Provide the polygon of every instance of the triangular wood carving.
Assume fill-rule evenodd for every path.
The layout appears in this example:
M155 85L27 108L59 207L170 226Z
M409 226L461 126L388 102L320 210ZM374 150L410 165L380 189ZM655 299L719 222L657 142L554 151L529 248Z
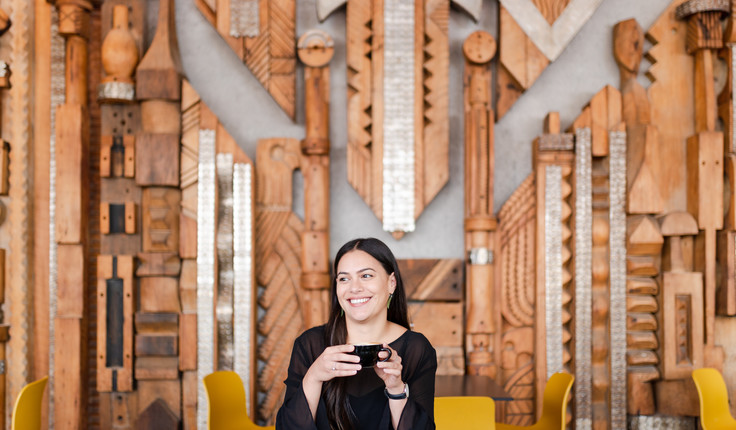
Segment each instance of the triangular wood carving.
M498 80L498 99L496 109L497 115L500 119L521 95L526 90L533 84L550 62L554 61L593 14L603 0L500 0L499 18L500 22L499 47L500 64Z

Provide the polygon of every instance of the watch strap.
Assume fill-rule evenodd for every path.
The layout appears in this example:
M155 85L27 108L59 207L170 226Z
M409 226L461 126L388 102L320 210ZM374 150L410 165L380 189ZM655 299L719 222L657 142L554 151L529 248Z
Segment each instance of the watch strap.
M392 394L388 392L387 388L384 388L384 392L387 398L389 399L396 400L400 400L407 399L409 395L409 391L408 384L404 382L404 389L402 393L398 394Z

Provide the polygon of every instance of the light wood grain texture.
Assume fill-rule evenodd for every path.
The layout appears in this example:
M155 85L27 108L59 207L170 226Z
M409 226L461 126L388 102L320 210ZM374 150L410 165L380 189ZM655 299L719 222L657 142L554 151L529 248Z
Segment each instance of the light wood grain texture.
M197 370L197 315L194 313L183 313L180 315L179 332L179 369L183 371L188 370Z
M136 68L136 97L140 100L158 99L175 101L181 98L181 66L175 26L174 9L174 0L162 0L159 5L159 12L156 32L150 46Z
M685 52L687 24L675 18L674 10L684 1L677 0L669 4L646 34L647 38L653 45L646 55L652 65L647 71L647 75L652 82L647 91L649 96L651 111L651 123L658 128L660 153L658 182L663 203L663 212L680 211L686 209L686 139L694 133L695 129L694 125L693 58ZM670 108L678 105L678 109Z
M86 232L87 205L88 191L86 175L88 164L89 129L87 113L83 106L79 105L66 104L58 107L56 114L56 161L57 165L56 174L57 193L56 206L56 240L60 243L81 243Z
M175 187L179 186L180 172L179 159L180 145L180 134L168 134L158 133L154 134L144 133L136 136L136 145L137 149L135 157L136 173L136 183L140 186L170 186Z
M180 403L181 395L181 380L148 380L139 382L139 392L138 407L140 416L147 416L156 420L165 419L163 425L147 426L142 428L148 428L152 430L163 428L178 428L178 418L181 414L181 407ZM161 362L170 361L168 357L162 358ZM146 410L155 410L155 413L147 413ZM139 419L137 428L141 428Z
M530 175L515 191L502 207L498 214L499 226L496 238L500 257L500 270L496 270L496 295L500 300L500 315L496 316L501 334L494 345L495 359L500 367L497 379L514 399L502 413L502 422L518 425L530 425L535 422L535 394L534 387L535 379L534 360L535 352L534 333L536 257L535 252L536 207L534 175Z
M664 272L663 277L662 299L663 317L663 353L662 362L663 378L671 380L678 379L689 379L692 370L703 366L704 361L704 333L703 320L699 316L700 309L703 309L703 275L699 273L684 273Z
M140 277L155 276L178 276L181 266L181 260L177 254L173 253L146 253L142 252L137 254L137 257L140 263L136 270L136 276Z
M179 228L181 191L177 189L165 187L147 187L143 189L141 209L142 215L142 252L167 252L176 253L179 249Z
M178 287L178 279L174 277L154 276L140 278L140 309L144 312L179 312L181 307L179 302Z
M183 430L197 430L197 424L196 417L197 413L197 392L198 386L197 371L182 371L182 426Z
M463 300L464 282L463 278L464 270L464 261L459 259L443 259L439 260L429 259L415 259L407 260L399 259L398 263L406 291L407 299L411 301L459 301Z
M493 348L497 326L493 316L495 297L493 284L495 265L492 259L495 251L495 237L496 223L493 207L494 144L490 62L495 54L496 42L488 33L478 31L467 37L463 45L465 59L464 78L465 150L465 249L468 260L466 264L466 320L464 329L467 337L467 371L471 374L483 374L495 378L498 364L494 361Z
M304 176L304 219L305 229L302 235L302 249L301 256L302 272L300 284L304 292L305 301L309 303L304 314L304 324L309 327L326 323L328 316L330 279L329 232L330 183L329 154L330 145L329 136L329 62L332 57L333 41L326 33L311 31L300 37L298 55L302 62L306 64L304 73L305 85L305 139L301 142L302 162L302 172Z
M293 341L304 329L303 316L304 310L297 301L297 296L302 294L300 287L301 267L301 239L304 226L301 220L291 212L292 180L293 171L299 166L300 156L299 140L293 139L267 139L259 142L256 155L257 174L255 239L256 259L256 281L265 288L257 301L263 315L258 318L257 331L264 338L258 345L258 358L265 363L258 377L258 393L250 393L250 398L258 398L257 416L267 422L273 422L285 387L282 382L285 377Z
M54 418L55 428L72 429L77 429L83 426L84 418L84 406L86 402L86 392L83 374L86 367L86 354L83 349L85 344L83 320L79 318L68 318L56 317L55 322L55 357L54 364L55 386L54 407Z

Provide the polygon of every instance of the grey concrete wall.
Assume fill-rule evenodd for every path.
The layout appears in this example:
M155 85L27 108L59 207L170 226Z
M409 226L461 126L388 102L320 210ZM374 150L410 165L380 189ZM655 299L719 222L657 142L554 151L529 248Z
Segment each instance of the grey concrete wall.
M462 41L473 31L482 29L497 37L497 1L484 0L481 20L476 23L466 14L453 6L450 20L451 54L450 87L451 180L417 220L416 231L397 241L381 229L381 224L346 180L346 110L345 15L343 7L321 24L317 20L315 0L297 0L297 37L309 29L318 28L328 32L335 41L335 55L331 62L331 249L332 255L343 242L358 236L375 236L385 241L399 258L461 258L463 254L463 171ZM563 129L567 128L590 98L605 85L619 86L618 70L612 55L612 29L616 22L634 17L646 31L668 5L669 0L605 0L557 60L548 67L530 90L525 93L495 127L495 147L494 204L497 211L516 188L531 172L531 142L542 130L543 119L549 111L559 111ZM270 137L304 137L303 74L300 68L297 79L297 122L291 122L199 12L192 0L176 0L177 31L185 76L252 160L258 139ZM302 181L300 175L295 176L294 206L297 213L303 213ZM156 0L151 0L149 15L155 17ZM642 74L649 65L643 61ZM641 80L646 87L648 82L643 76Z

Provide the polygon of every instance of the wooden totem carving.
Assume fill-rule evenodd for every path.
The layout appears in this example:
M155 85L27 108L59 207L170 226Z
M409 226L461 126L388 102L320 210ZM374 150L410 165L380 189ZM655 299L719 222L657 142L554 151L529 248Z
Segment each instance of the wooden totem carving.
M736 104L734 94L734 83L733 68L736 63L736 10L732 1L728 23L724 38L726 49L725 59L730 68L726 84L718 99L719 103L719 115L724 125L725 138L724 147L724 162L727 180L725 184L727 188L729 199L723 203L728 209L724 221L723 231L719 232L717 240L718 244L717 257L721 270L721 284L717 291L717 311L719 315L730 316L736 316L736 196L736 144L733 118L736 111Z
M299 59L305 64L305 117L306 138L301 142L302 158L302 171L304 175L305 215L304 223L305 229L302 235L302 265L301 286L304 290L302 299L306 304L304 319L305 326L310 327L323 324L327 321L329 301L330 275L329 240L329 205L330 201L329 160L329 63L334 51L333 42L329 35L321 31L313 30L306 33L299 39L298 48Z
M256 158L257 173L256 192L256 274L258 285L265 287L257 302L264 312L258 322L257 331L264 339L258 348L258 359L264 363L258 379L258 392L264 394L258 405L258 416L265 421L273 423L285 389L283 382L286 376L293 341L304 329L304 308L309 305L301 299L300 285L302 272L301 259L302 238L305 227L302 222L292 211L292 173L300 164L300 142L295 139L267 139L259 142Z
M220 1L196 0L196 4L202 13L226 41L278 104L291 119L295 120L296 50L296 0L232 0Z
M502 207L498 214L499 225L498 230L499 270L496 271L496 295L499 299L501 316L499 327L501 338L495 351L496 360L499 366L497 380L503 383L504 389L511 394L514 399L505 409L503 422L516 425L532 425L535 421L535 393L536 373L534 363L535 354L534 331L536 296L535 286L536 256L534 251L536 224L536 208L534 175L530 175L515 191Z
M496 42L488 33L478 31L470 35L463 44L463 52L466 58L464 77L465 122L465 244L468 260L466 266L467 285L466 290L466 333L468 349L468 372L472 374L482 374L495 377L497 370L493 354L495 347L496 322L494 316L494 293L493 282L495 265L494 261L496 221L493 208L494 139L493 130L494 119L492 107L490 62L495 54Z
M156 422L174 426L182 422L182 384L179 369L179 316L181 309L179 294L179 278L181 263L179 252L179 231L181 192L179 185L179 159L181 132L181 70L174 18L174 1L168 0L160 3L156 32L152 42L136 69L136 96L140 108L141 130L135 137L135 184L141 188L141 241L136 275L139 279L138 308L135 317L135 371L138 399L134 422L135 428L147 428Z
M631 19L617 24L614 28L614 56L619 66L621 82L622 112L627 131L627 258L630 263L627 270L627 361L628 365L627 382L627 409L630 414L653 414L656 410L652 382L660 377L657 333L659 328L656 316L659 309L657 298L660 292L657 276L660 272L658 261L664 240L658 224L652 216L661 212L663 205L657 180L658 172L659 146L657 128L651 124L650 106L646 91L636 79L642 57L644 39L643 32L635 20Z
M613 87L607 86L596 94L573 124L576 136L576 205L578 212L576 223L576 256L586 256L585 261L576 260L575 363L576 384L575 391L575 419L577 425L605 428L618 428L626 423L626 284L627 280L626 237L626 133L622 118L622 94Z
M716 130L717 110L713 64L714 53L723 46L723 36L720 21L722 15L729 11L728 4L722 5L696 0L689 0L676 8L676 17L687 20L687 50L694 58L694 79L695 135L690 136L687 141L687 172L688 176L687 199L687 210L695 217L702 232L697 241L703 241L704 251L696 263L696 270L703 270L705 288L703 300L705 307L705 354L706 364L712 367L721 368L724 357L723 348L715 346L716 284L716 231L723 229L723 187L724 133Z
M415 220L449 180L448 151L449 139L447 81L449 62L448 30L449 0L427 1L372 0L347 2L348 132L348 180L383 224L383 228L398 238L415 229ZM327 14L346 1L333 3Z
M90 32L90 14L94 5L90 1L56 1L59 17L59 32L66 39L65 78L65 103L58 107L56 114L56 214L55 237L57 245L57 264L65 269L58 278L54 328L56 348L54 354L54 374L53 419L57 429L73 429L82 427L85 420L84 414L87 398L85 371L87 365L85 340L86 336L88 304L86 299L87 269L86 257L87 253L88 203L89 124L88 109L88 48Z
M568 0L501 0L499 8L499 63L497 88L498 92L496 111L499 118L505 114L524 91L530 88L546 67L557 58L579 30L592 15L600 4L601 0L572 1Z

